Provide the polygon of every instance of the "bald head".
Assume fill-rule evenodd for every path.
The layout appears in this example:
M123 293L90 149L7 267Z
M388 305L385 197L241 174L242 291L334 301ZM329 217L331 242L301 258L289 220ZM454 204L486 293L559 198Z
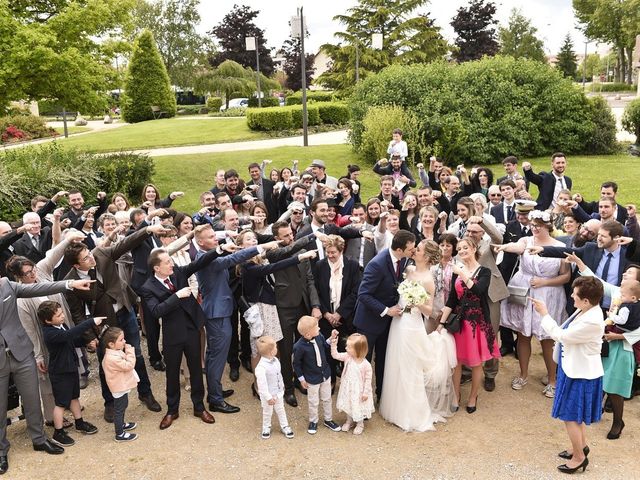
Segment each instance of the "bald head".
M584 225L591 231L593 231L597 232L600 228L602 223L600 220L596 219L591 219L584 223Z
M2 237L9 233L12 229L10 225L6 222L2 221L0 221L0 237Z

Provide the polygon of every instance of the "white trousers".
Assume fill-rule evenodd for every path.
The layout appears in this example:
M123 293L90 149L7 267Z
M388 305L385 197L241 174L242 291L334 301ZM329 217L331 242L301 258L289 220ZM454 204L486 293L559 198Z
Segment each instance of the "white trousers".
M314 385L309 384L308 387L307 392L309 415L309 421L316 423L318 422L318 407L321 400L322 403L325 422L332 420L332 410L331 387L331 378L328 378L320 384Z
M283 397L277 397L275 405L270 405L267 401L261 400L263 415L263 429L271 427L271 422L274 409L277 415L281 428L289 425L285 411Z

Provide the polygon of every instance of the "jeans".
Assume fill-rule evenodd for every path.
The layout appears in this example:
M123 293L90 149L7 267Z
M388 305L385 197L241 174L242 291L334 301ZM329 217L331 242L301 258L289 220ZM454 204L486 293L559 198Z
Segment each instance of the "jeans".
M122 435L124 431L123 429L124 423L124 417L126 409L128 405L128 393L118 398L114 398L114 417L115 435Z
M209 403L219 404L224 401L222 394L223 391L221 382L231 341L231 322L229 317L219 318L206 319L205 328L207 336L207 348L205 360L206 367L207 387L208 393L207 398Z

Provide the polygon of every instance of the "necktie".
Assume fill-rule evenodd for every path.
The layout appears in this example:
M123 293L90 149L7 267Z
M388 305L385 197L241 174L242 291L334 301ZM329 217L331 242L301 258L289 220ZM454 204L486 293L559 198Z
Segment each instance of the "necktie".
M458 238L461 239L463 238L466 232L467 226L467 224L463 222L462 222L459 229L458 234Z
M528 232L528 227L524 226L526 227L522 227L522 236L528 236L529 230Z
M37 235L32 237L32 243L34 247L34 248L38 249L39 247L39 235L38 237Z
M565 188L564 184L563 177L559 177L558 179L557 177L557 180L560 184L560 188L563 189Z
M318 252L318 259L321 260L325 258L324 249L324 247L319 239L316 239L316 241ZM318 228L317 232L324 234L325 232L324 226L322 226Z
M165 284L172 293L174 293L176 292L176 288L169 278L166 278L164 281Z
M607 259L604 265L602 272L601 279L606 282L607 282L609 270L611 262L613 256L612 252L607 254Z
M396 265L396 277L399 281L401 274L401 261L399 260L397 260Z
M313 345L315 353L317 366L322 368L322 360L320 352L317 344L315 340L316 339L311 339L310 342Z
M508 207L507 205L507 221L509 221L513 220L513 208L510 204Z

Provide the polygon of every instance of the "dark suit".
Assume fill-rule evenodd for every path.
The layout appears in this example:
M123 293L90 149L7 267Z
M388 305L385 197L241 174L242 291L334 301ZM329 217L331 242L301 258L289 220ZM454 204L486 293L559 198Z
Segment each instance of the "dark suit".
M203 401L205 392L201 369L201 356L200 333L206 319L203 311L193 295L181 299L153 275L141 286L141 293L152 315L158 319L162 319L162 327L163 351L166 363L166 393L168 409L167 413L172 415L178 413L180 400L180 366L183 355L185 356L190 374L191 388L191 398L195 412L201 412L205 410ZM173 274L169 278L177 291L189 285L188 281L189 277L219 256L217 250L211 250L197 260L185 266L175 266Z
M496 222L502 224L506 225L510 222L515 220L516 217L515 212L515 208L516 204L512 203L511 207L512 207L511 215L507 218L505 218L504 206L504 202L502 202L497 205L490 208L490 214L495 218Z
M64 324L62 329L52 325L47 325L42 327L43 338L49 354L48 365L48 372L51 374L70 374L77 382L78 359L75 348L84 346L84 342L81 335L95 324L94 319L90 318L81 323L69 329Z
M541 172L537 174L530 169L528 170L524 170L525 178L530 182L534 184L538 187L539 193L537 200L537 208L540 210L546 210L552 205L553 197L557 182L556 178L552 172ZM563 177L566 187L566 189L571 190L572 186L572 179L565 175Z
M405 162L402 162L400 168L400 175L407 177L409 179L409 183L403 187L402 191L406 193L411 188L415 188L417 184L414 178ZM379 175L384 176L388 175L392 176L394 172L393 168L391 164L384 166L380 166L378 162L373 166L373 171Z
M600 219L600 216L598 212L599 208L599 201L588 202L584 201L579 203L579 205L584 211L592 217L590 218ZM616 220L624 226L628 218L628 214L626 208L616 202L617 211L616 209Z
M52 246L52 237L51 230L48 226L41 229L39 236L38 249L33 245L31 237L28 233L24 233L20 239L13 243L14 253L17 255L23 256L31 260L36 264L44 258L46 253Z
M364 249L362 257L362 265L359 265L361 269L365 268L371 259L375 257L376 253L375 243L372 241L361 237L359 238L354 238L347 241L344 253L345 257L358 263L360 262L360 252L364 243ZM367 225L364 230L373 231L373 227Z
M350 226L344 227L339 227L334 224L326 224L322 227L326 235L337 235L345 239L360 238L362 237L360 230ZM298 230L295 236L296 240L313 234L313 230L311 224L306 224ZM312 270L315 274L316 263L320 260L319 256L314 259L310 260ZM319 248L317 243L311 243L308 249L314 249Z
M144 397L151 394L151 386L140 347L140 334L133 307L137 299L137 294L120 277L116 262L120 257L145 240L149 235L144 227L114 245L107 247L98 247L92 251L97 267L89 272L90 277L97 280L99 271L102 280L92 283L89 291L82 291L76 290L65 295L75 324L85 319L87 308L90 316L107 317L105 323L109 326L117 326L124 331L126 342L134 347L136 356L135 370L140 378L138 389L139 396ZM101 364L104 351L100 345L98 351L100 379L103 398L106 405L113 403L113 398L105 380ZM72 267L65 279L80 279L80 275L76 269ZM97 337L96 331L90 330L84 340L89 341ZM117 313L114 308L115 303L123 306Z
M274 223L279 218L278 205L274 196L273 191L275 183L269 179L261 178L262 200L267 209L267 219L268 223ZM257 183L251 180L246 185L254 185ZM257 192L253 190L253 196L259 199Z
M19 240L23 234L19 234L15 228L0 238L0 277L6 276L6 263L14 254L12 245Z
M320 304L309 261L304 261L296 265L292 265L285 269L273 272L275 283L274 289L278 314L283 335L283 339L278 344L280 355L282 372L286 393L293 393L294 383L292 359L294 339L298 339L300 336L297 330L297 323L301 317L310 313L313 307L319 308ZM267 252L266 257L271 264L290 257L313 243L314 236L306 236L285 247Z
M399 300L398 285L402 278L402 273L406 266L406 259L400 259L400 276L396 275L389 249L384 249L371 260L365 269L358 293L358 300L353 324L356 329L367 337L369 348L367 358L370 362L375 349L376 355L375 365L376 385L376 394L379 399L382 389L387 340L392 317L388 315L381 316L385 309L397 305Z

